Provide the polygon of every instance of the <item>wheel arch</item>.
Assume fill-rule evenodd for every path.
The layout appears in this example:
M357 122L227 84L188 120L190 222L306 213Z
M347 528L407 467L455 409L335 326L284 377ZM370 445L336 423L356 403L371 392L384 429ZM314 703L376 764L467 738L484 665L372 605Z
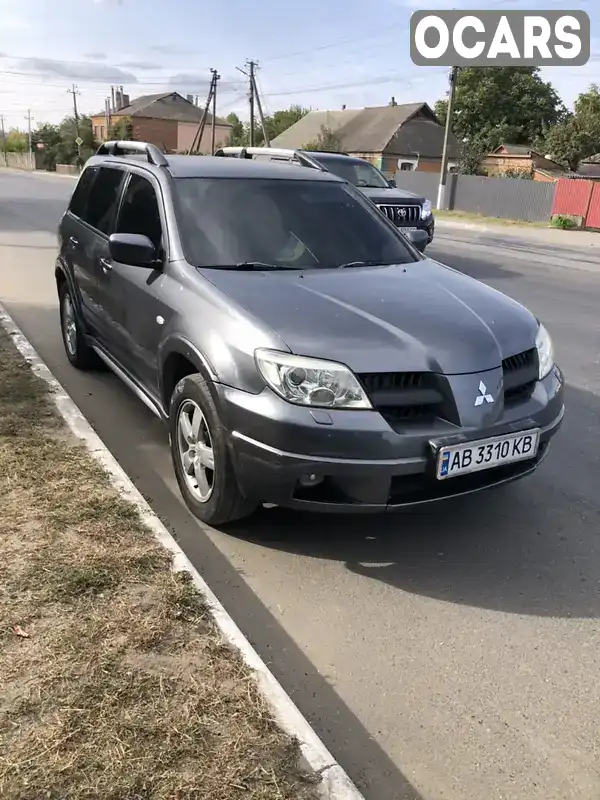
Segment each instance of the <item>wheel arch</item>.
M172 337L162 345L160 353L160 386L161 400L168 415L174 389L180 380L190 374L200 374L206 381L212 396L216 404L220 405L218 394L215 389L214 383L218 383L218 375L207 357L196 347L182 337Z

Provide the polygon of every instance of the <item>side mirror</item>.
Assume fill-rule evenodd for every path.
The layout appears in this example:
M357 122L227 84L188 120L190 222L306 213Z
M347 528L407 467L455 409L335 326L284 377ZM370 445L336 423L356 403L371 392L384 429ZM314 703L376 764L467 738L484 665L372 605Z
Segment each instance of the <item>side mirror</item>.
M112 259L117 262L132 266L147 267L151 267L156 266L157 255L156 249L150 239L144 235L124 233L114 233L109 238L109 252Z
M390 188L397 188L397 185L395 179L389 179L388 182Z
M424 252L428 242L429 237L426 231L422 230L415 230L413 231L409 231L406 233L406 237L417 250L422 253Z

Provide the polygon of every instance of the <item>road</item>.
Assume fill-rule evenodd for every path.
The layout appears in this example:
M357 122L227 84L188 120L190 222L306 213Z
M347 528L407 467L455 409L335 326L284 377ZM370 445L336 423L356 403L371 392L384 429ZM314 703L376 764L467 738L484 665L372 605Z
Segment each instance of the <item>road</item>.
M478 233L441 228L429 254L529 305L551 329L567 380L567 418L547 460L532 478L501 490L383 519L311 517L268 509L230 535L200 527L183 506L173 477L163 428L112 374L80 375L68 365L61 345L53 273L56 225L73 185L68 179L0 173L0 298L130 476L166 524L339 761L370 800L597 800L600 796L600 623L600 246L571 250L536 239L494 232Z

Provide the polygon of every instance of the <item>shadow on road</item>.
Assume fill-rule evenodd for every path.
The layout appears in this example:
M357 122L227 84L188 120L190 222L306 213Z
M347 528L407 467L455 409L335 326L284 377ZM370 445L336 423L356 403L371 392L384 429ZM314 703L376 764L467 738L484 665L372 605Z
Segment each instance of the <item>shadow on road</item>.
M567 400L568 416L545 462L534 475L512 485L438 504L378 517L328 516L293 513L282 509L263 509L247 523L240 523L227 533L254 541L262 546L315 558L344 561L349 571L386 583L402 591L459 604L525 615L593 618L600 617L600 502L593 488L598 469L600 398L569 387Z

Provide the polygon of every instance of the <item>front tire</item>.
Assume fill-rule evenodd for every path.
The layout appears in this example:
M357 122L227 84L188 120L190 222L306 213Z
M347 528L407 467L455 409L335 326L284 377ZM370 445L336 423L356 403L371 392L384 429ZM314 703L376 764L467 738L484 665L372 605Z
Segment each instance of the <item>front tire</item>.
M94 350L87 344L77 317L75 305L67 281L63 280L59 287L59 303L61 330L63 343L68 360L77 369L86 371L99 368L100 361Z
M220 420L216 406L206 382L200 374L185 376L175 387L169 409L169 427L171 451L174 469L179 487L187 506L198 519L210 525L224 525L248 516L255 510L258 504L250 501L242 495L237 482L226 440L227 433Z

